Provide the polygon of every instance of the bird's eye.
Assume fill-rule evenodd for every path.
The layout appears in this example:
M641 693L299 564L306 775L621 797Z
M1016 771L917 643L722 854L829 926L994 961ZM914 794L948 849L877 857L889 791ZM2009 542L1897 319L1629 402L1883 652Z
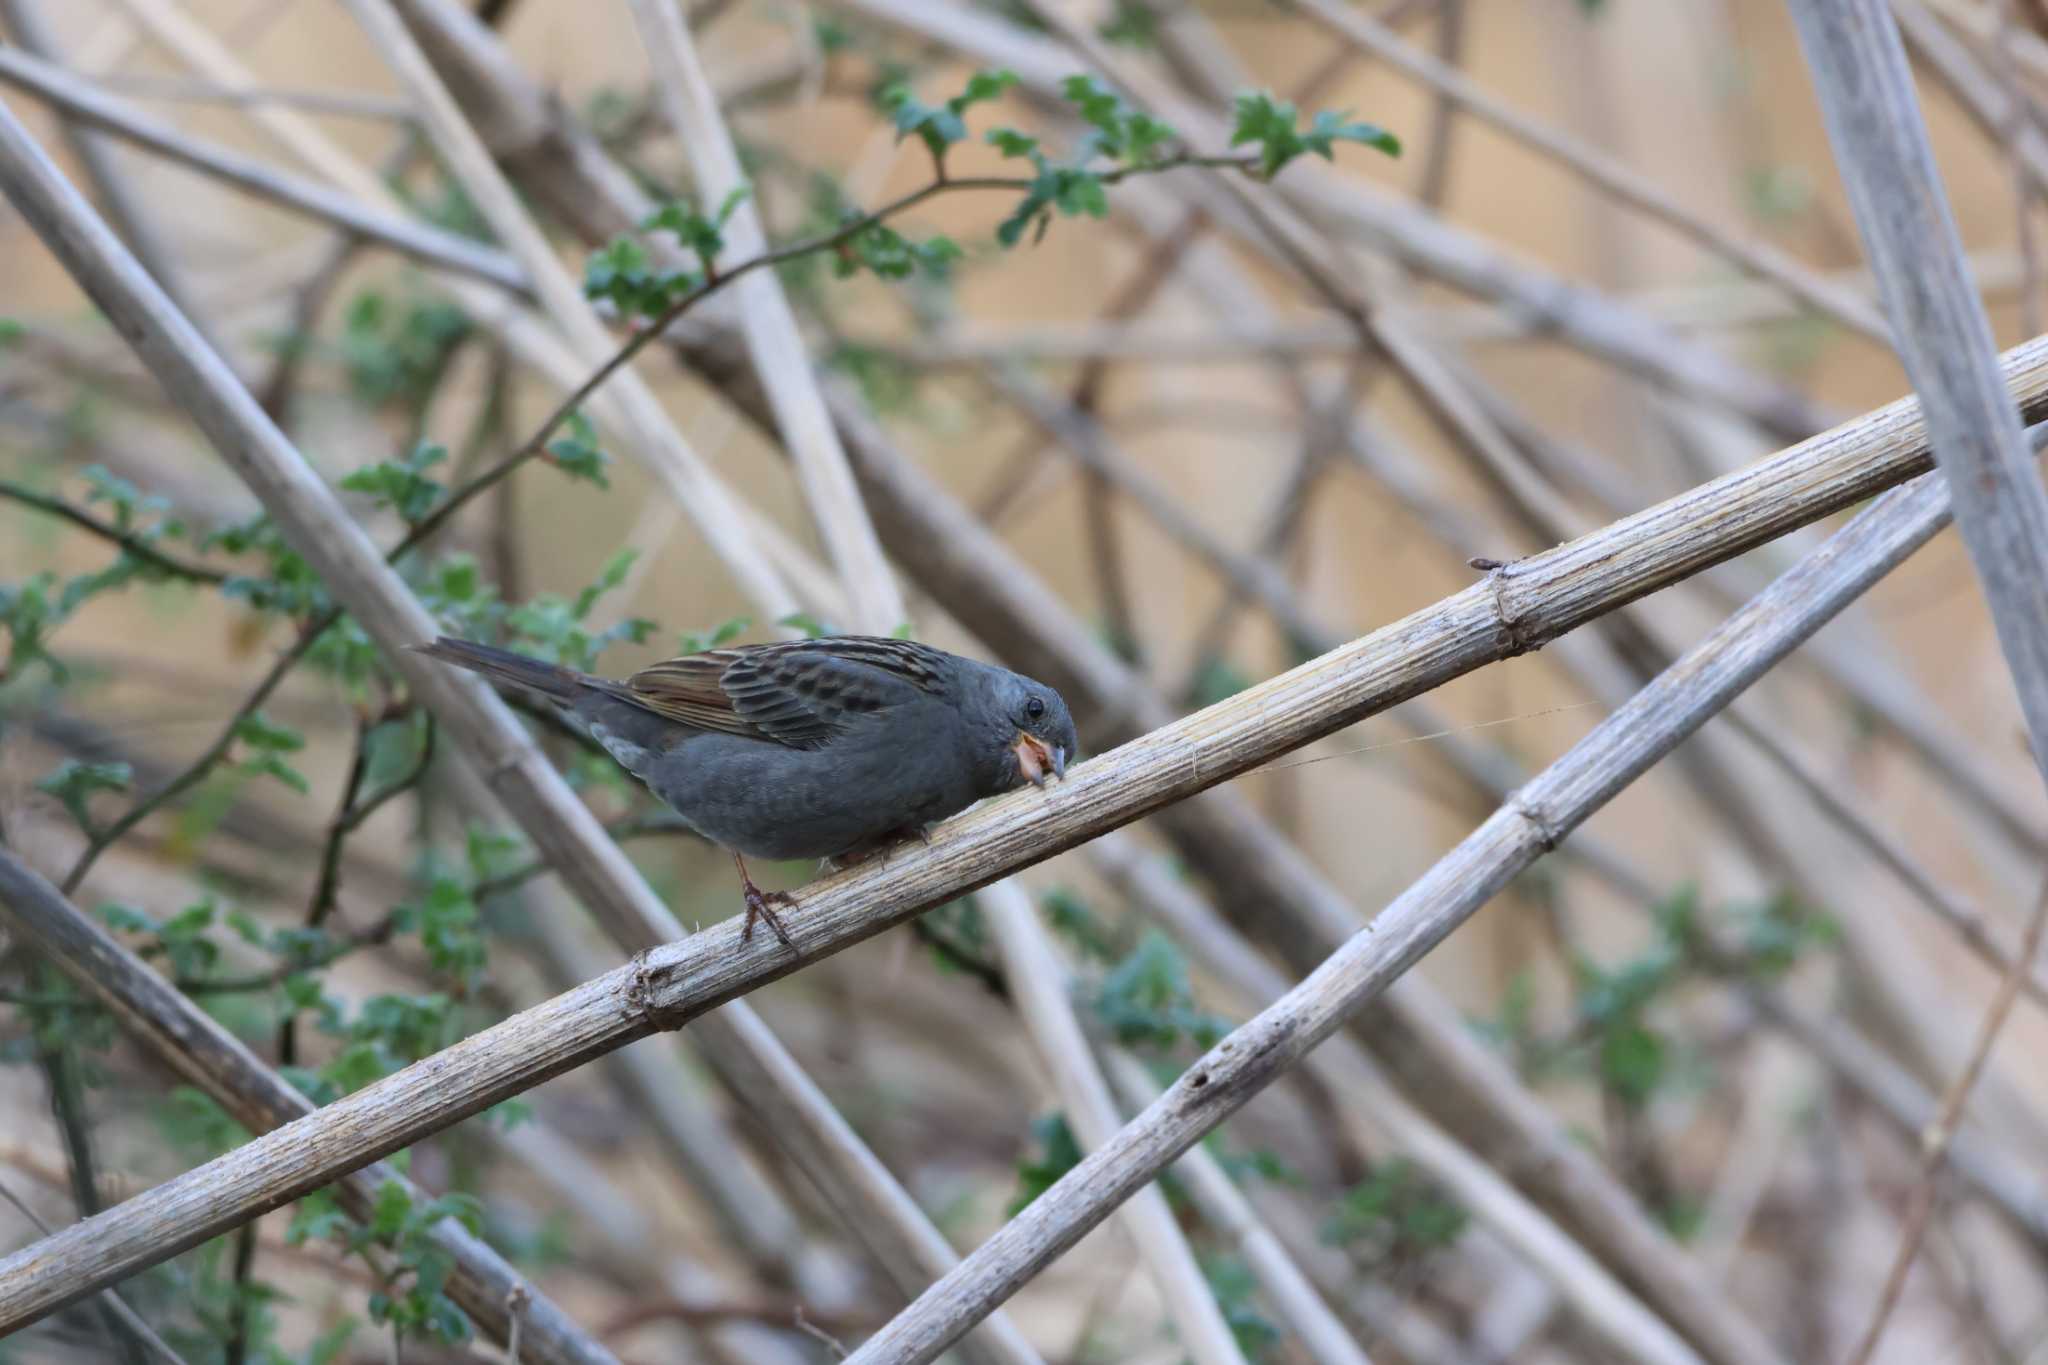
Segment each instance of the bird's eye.
M1026 703L1025 713L1029 719L1036 720L1042 718L1046 710L1046 705L1042 698L1033 695Z

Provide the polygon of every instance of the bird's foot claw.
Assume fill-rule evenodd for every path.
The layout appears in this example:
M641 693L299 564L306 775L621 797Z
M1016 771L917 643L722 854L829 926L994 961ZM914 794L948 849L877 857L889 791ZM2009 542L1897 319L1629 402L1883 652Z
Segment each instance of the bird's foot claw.
M789 893L781 891L763 892L750 884L745 889L746 916L742 933L742 942L749 941L757 918L765 921L783 946L789 948L795 947L773 907L796 908L797 902Z

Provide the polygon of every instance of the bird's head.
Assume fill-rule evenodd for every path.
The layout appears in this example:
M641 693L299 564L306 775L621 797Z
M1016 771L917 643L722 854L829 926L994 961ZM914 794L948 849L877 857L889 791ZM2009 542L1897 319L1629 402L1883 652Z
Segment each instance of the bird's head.
M1069 710L1058 692L1040 682L999 668L987 667L976 679L969 713L975 734L980 784L985 794L992 795L1029 783L1043 787L1050 778L1063 778L1068 763L1078 755L1078 738Z

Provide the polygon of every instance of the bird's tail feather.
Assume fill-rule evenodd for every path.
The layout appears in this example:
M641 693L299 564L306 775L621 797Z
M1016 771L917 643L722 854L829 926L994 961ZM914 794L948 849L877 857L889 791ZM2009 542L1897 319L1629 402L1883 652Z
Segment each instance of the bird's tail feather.
M558 701L575 702L591 680L577 671L512 651L442 635L432 643L410 647L416 652L478 673L488 678L517 685Z

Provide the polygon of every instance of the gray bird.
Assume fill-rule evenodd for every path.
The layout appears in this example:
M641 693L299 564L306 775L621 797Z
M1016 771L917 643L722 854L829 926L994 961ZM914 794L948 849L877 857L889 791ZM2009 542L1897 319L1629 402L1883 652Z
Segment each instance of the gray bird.
M748 906L743 939L750 938L757 916L790 943L773 906L796 904L785 892L763 894L749 877L743 857L850 860L865 857L895 839L913 836L980 799L1059 776L1078 749L1074 725L1063 699L1050 687L1007 670L906 640L860 635L714 649L653 664L623 680L601 678L502 649L444 636L416 651L538 694L558 707L697 832L733 853Z

